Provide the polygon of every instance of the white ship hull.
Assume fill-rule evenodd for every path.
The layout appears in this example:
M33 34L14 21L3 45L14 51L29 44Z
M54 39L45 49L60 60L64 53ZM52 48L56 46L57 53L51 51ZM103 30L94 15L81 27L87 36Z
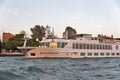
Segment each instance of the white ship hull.
M96 50L81 50L83 49L79 50L68 49L62 48L64 49L60 48L45 48L39 47L34 49L33 49L27 52L25 56L27 58L103 58L110 57L108 58L113 57L120 57L120 52L116 51L117 52L108 50L105 51L103 50L104 51L98 50L94 51ZM81 55L81 53L85 53L85 55ZM98 55L95 55L95 53L98 53ZM91 55L88 54L91 53ZM108 54L109 52L109 56Z

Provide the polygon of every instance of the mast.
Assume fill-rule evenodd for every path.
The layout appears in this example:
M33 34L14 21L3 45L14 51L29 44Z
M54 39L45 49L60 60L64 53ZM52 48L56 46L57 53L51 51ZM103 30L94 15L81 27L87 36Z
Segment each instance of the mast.
M28 38L26 33L24 36L24 40L25 39L23 47L26 47L26 45Z

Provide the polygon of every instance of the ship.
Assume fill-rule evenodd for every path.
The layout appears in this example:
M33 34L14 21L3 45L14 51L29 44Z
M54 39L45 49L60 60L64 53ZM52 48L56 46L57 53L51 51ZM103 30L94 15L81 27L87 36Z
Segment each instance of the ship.
M74 39L45 39L45 38L40 42L41 46L35 47L25 47L27 46L22 47L18 47L18 49L20 49L24 51L26 59L27 58L75 58L73 59L78 58L105 58L120 57L120 42L119 42L113 38L113 35L109 36L99 34L97 37L92 37L92 34L76 34L75 36L74 34Z

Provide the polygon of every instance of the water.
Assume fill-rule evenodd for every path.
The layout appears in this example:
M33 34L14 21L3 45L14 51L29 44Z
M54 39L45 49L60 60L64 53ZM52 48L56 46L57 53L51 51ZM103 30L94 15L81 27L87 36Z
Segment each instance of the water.
M120 80L120 58L111 58L93 59L26 59L23 57L0 57L0 80Z

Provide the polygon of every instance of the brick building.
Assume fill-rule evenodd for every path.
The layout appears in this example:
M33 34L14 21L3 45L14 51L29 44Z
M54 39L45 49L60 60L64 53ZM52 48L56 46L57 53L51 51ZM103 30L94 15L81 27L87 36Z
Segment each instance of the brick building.
M14 35L10 33L3 33L3 43L6 43L10 38L14 37Z

